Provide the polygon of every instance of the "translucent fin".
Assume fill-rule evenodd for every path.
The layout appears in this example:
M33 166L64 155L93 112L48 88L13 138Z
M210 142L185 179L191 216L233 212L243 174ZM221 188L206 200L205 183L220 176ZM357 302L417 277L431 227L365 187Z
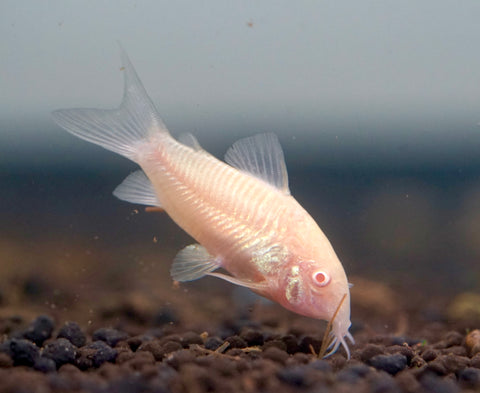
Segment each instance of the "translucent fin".
M190 133L182 133L184 134L180 134L178 138L177 138L179 142L198 151L198 150L202 150L202 148L199 143L195 136Z
M290 193L288 183L288 176L283 153L281 146L275 134L268 133L266 134L261 134L242 139L234 143L225 156L225 161L238 169L249 173L265 181L279 189L289 196Z
M139 142L156 133L168 133L150 98L149 98L126 53L121 49L121 55L124 71L124 92L122 104L116 109L109 110L93 109L67 109L57 110L52 113L54 121L60 126L77 137L101 146L135 161L136 147Z
M204 247L198 244L192 244L181 250L176 256L174 260L170 271L171 275L174 280L182 282L195 280L200 278L211 272L219 267L219 263L215 259L215 257L211 256Z
M222 279L239 286L250 288L250 289L260 291L266 289L266 285L265 284L261 282L259 283L244 281L228 275L220 273L208 273L208 275Z
M122 200L132 203L150 206L162 207L157 198L153 185L143 171L139 170L130 174L113 192L113 195Z

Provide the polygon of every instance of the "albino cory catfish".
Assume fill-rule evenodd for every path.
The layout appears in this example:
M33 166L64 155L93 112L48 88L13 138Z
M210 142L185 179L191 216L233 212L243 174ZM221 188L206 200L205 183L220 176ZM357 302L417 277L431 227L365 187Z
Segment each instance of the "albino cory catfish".
M342 344L349 358L350 352L344 337L354 340L348 330L350 326L350 301L349 286L344 270L329 241L312 218L290 194L283 152L276 136L272 134L261 134L238 141L227 151L224 163L203 150L193 136L189 134L177 140L171 136L146 92L126 54L122 51L125 79L125 87L123 101L119 108L111 110L87 109L67 109L53 112L54 121L70 133L122 155L139 164L143 171L132 172L114 192L115 197L129 202L158 207L166 211L173 220L199 243L187 246L177 254L171 269L172 278L180 282L195 280L206 275L214 276L248 288L298 314L330 321L330 355ZM214 272L220 268L226 270L230 275Z

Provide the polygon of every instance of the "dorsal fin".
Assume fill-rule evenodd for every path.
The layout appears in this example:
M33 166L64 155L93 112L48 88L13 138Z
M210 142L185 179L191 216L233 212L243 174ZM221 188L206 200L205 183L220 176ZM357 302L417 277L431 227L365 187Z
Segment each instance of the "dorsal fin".
M288 176L283 153L281 146L275 134L270 133L260 134L242 139L236 142L230 147L225 156L225 161L232 166L240 170L248 173L258 178L267 182L288 195L290 194L288 183Z
M113 191L113 195L122 200L129 202L143 205L161 207L161 205L157 198L155 191L152 184L144 172L139 170L132 173Z

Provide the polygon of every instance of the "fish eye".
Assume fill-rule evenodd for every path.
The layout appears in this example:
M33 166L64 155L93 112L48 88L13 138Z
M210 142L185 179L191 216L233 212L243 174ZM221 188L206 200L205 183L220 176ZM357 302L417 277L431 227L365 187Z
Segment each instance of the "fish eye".
M328 284L330 280L330 277L326 272L322 271L318 271L314 273L313 272L312 278L315 284L319 285L320 286L324 286Z

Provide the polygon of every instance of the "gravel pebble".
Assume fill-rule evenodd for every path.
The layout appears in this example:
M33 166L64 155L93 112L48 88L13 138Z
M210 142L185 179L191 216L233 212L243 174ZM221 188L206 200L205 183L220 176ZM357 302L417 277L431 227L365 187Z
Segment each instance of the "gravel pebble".
M58 333L56 338L64 338L68 340L77 347L83 347L86 343L86 337L79 325L75 322L66 322L62 327Z
M379 372L377 373L373 373L369 375L370 391L374 392L391 393L402 393L399 387L393 377L389 373L385 372Z
M39 348L35 344L30 341L23 339L10 339L12 340L7 340L0 345L0 352L3 352L9 355L13 361L15 366L21 365L32 366L35 362L39 356Z
M289 354L293 354L299 351L300 349L298 342L298 340L295 336L291 335L286 335L281 338L281 340L285 345L285 349Z
M53 319L48 316L44 315L40 315L28 326L22 334L23 338L27 339L35 343L39 348L43 343L44 341L51 337L53 331L55 327Z
M480 352L470 359L470 366L473 367L480 369Z
M158 340L154 340L145 342L139 347L137 351L146 351L151 352L154 357L157 361L161 361L166 355L172 352L177 351L183 348L179 342L175 341L168 341L164 343Z
M313 380L310 368L306 365L301 365L297 366L287 367L281 369L277 373L277 377L282 381L292 386L300 388L301 387L307 387L312 384Z
M168 341L162 345L160 354L162 358L171 353L179 350L182 349L182 345L179 343L175 341ZM156 356L155 356L156 358L158 357Z
M35 370L40 371L44 373L52 372L57 370L57 366L54 360L46 357L40 356L42 357L37 358L37 359L34 364L33 367Z
M469 352L470 356L474 356L475 354L480 353L480 330L476 329L474 330L473 330L466 336L465 340L465 344Z
M147 366L149 365L153 365L155 363L155 359L152 353L151 352L143 351L139 351L141 352L134 353L132 358L124 362L124 364L134 370L138 370L139 371L143 369Z
M130 348L132 351L136 351L142 344L145 341L149 341L153 339L151 338L147 338L143 336L133 336L135 337L131 337L126 340L127 344Z
M169 354L166 358L166 363L170 366L177 370L182 366L185 364L193 362L195 358L195 355L190 351L186 349L183 349L179 350Z
M280 349L276 347L270 347L265 350L262 353L263 358L269 359L272 360L281 364L285 364L285 363L289 356L285 351Z
M46 345L42 352L42 357L48 358L53 360L58 368L64 364L68 363L72 363L75 361L77 352L77 347L73 345L70 341L64 338L59 338Z
M262 350L265 350L270 347L275 347L283 351L285 351L287 350L287 346L285 342L279 339L273 339L275 340L266 341L262 346ZM312 352L307 352L310 353Z
M189 331L191 332L189 332L184 333L181 337L181 341L180 341L183 347L186 348L190 345L192 344L203 345L203 340L198 333Z
M308 364L308 366L310 369L319 371L328 372L332 371L332 368L329 362L325 360L321 359L316 359Z
M306 336L302 337L299 342L299 350L305 353L312 353L312 348L316 354L317 353L318 353L321 347L322 342L321 339L320 339L310 336Z
M213 337L208 337L205 342L205 348L211 350L215 350L222 345L224 341L220 338L216 336L211 336Z
M259 346L263 345L264 341L264 339L263 335L261 331L250 328L245 328L241 331L240 337L247 342L248 346Z
M118 354L116 350L112 348L102 341L96 341L92 343L83 347L78 350L79 355L76 362L78 367L83 370L91 368L95 368L99 367L106 362L114 362Z
M379 370L383 370L392 375L394 375L403 370L407 365L407 357L401 354L394 354L392 355L376 355L369 359L368 363L372 366Z
M464 338L464 336L460 333L456 331L447 332L443 339L447 348L449 347L462 345Z
M423 392L428 393L455 393L459 392L459 388L454 382L453 380L449 379L443 378L433 373L425 373L420 380L421 385L423 389Z
M0 353L0 368L8 368L13 366L14 364L12 359L7 353L1 352Z
M415 355L415 353L412 349L411 347L403 345L394 345L386 348L386 352L389 354L399 354L404 355L407 359L408 365L412 359Z
M92 337L93 341L103 341L107 343L110 347L114 347L118 342L128 339L128 334L119 330L111 328L100 328L93 333Z
M363 364L356 364L348 366L340 371L337 375L338 381L346 382L350 384L354 384L358 381L366 376L372 369L366 365L362 363Z
M421 356L424 360L428 362L433 360L438 356L438 352L436 350L429 348L427 348L421 355Z
M480 388L480 369L476 368L468 367L459 371L457 374L458 379L461 385L465 387L474 389L476 388Z
M225 341L229 342L229 348L246 348L248 345L246 341L239 336L235 335L233 336L227 337Z
M363 362L368 362L370 358L371 358L377 355L384 354L386 349L382 346L375 344L367 344L362 350L360 353L360 357Z

